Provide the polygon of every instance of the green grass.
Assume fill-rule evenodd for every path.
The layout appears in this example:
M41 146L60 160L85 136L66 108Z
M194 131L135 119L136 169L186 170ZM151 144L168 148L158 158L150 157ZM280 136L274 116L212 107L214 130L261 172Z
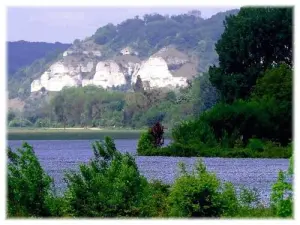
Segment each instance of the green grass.
M59 129L33 128L11 128L7 130L7 140L83 140L98 139L102 139L106 136L110 136L114 139L138 139L144 130L120 129L111 129L95 130L83 129L75 130L65 129L67 130ZM166 137L170 136L167 132Z

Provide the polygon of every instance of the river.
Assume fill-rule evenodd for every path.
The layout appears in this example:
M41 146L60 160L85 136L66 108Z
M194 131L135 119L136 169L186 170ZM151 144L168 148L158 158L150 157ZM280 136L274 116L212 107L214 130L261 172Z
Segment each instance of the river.
M244 185L248 187L257 189L263 201L268 202L272 185L276 181L279 170L287 170L289 162L288 159L260 159L238 158L205 158L204 156L203 160L208 170L214 172L223 181L227 181L231 182L238 188ZM61 192L67 187L63 180L64 172L78 169L78 164L88 162L93 155L92 146L93 140L30 140L29 142L34 148L35 153L39 159L42 166L48 174L54 178L56 188ZM192 166L200 158L194 157L165 157L161 156L153 157L135 156L136 162L140 171L148 180L155 179L163 180L163 182L171 184L178 175L178 162L184 162L190 171ZM133 139L125 140L115 140L116 148L122 152L127 152L136 155L137 140ZM14 149L21 147L22 141L8 141L7 145Z

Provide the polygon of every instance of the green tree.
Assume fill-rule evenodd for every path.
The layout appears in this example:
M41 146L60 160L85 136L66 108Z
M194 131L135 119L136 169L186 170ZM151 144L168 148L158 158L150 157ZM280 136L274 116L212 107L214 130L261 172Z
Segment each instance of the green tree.
M293 81L292 83L293 70L286 64L280 64L271 69L267 70L262 77L258 79L256 85L252 94L252 98L256 100L256 101L273 102L273 104L265 104L271 106L266 108L270 116L270 121L277 121L272 123L270 129L271 136L269 137L285 145L291 141L292 135L292 109Z
M143 92L144 90L142 81L140 77L140 75L138 75L137 78L136 83L135 83L133 88L135 92Z
M8 122L9 122L15 118L16 116L14 112L10 110L9 111L7 117Z
M25 142L22 147L15 152L8 148L8 160L9 158L8 167L8 215L12 217L27 217L31 216L38 217L42 217L49 216L50 212L47 204L47 200L50 195L50 190L52 179L45 173L38 160L31 146Z
M80 171L66 174L66 180L68 187L66 194L67 201L69 205L69 213L74 216L79 217L129 217L127 216L135 217L139 216L141 217L150 216L150 210L146 203L152 200L149 195L149 187L146 178L140 175L136 164L133 157L128 154L123 155L116 150L113 140L107 137L104 143L96 142L93 144L94 158L88 165L80 165Z
M219 56L219 67L214 66L209 68L210 79L212 83L220 92L223 100L230 103L239 98L246 99L250 94L251 90L256 83L257 78L261 76L264 71L271 66L279 63L284 62L291 67L293 61L292 40L292 29L293 23L292 8L265 7L263 8L242 8L236 16L232 15L226 18L225 23L225 30L221 38L216 45L216 50Z
M58 94L57 96L53 98L52 104L54 108L54 112L57 118L58 122L62 122L65 130L65 128L67 124L67 105L65 98L62 94Z

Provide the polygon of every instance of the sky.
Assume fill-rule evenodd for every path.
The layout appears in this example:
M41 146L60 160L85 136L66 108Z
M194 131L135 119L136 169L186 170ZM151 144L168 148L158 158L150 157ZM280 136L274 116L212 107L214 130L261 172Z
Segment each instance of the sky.
M94 34L98 28L109 23L117 24L129 18L132 18L137 15L142 17L144 14L155 13L172 15L185 13L193 9L200 10L203 18L208 18L219 12L238 8L240 7L201 7L197 6L195 7L180 7L176 8L150 7L126 7L122 8L112 7L43 7L11 7L7 8L7 41L16 41L20 40L31 41L58 42L67 43L71 43L76 39L83 39Z

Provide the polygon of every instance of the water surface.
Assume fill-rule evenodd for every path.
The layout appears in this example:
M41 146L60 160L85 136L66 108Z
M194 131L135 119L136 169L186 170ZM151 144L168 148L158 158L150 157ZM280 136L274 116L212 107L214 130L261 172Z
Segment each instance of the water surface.
M214 172L221 180L232 182L236 187L245 186L258 189L260 195L263 201L267 202L270 196L271 186L276 181L279 170L287 170L289 162L288 159L268 159L214 158L205 158L204 156L203 160L208 170ZM65 189L66 185L63 181L64 171L74 170L78 169L78 164L88 162L93 156L92 146L93 140L30 140L29 142L34 148L35 153L39 159L42 166L49 175L53 177L57 188L61 191ZM138 167L141 173L148 179L158 179L166 183L171 184L178 175L178 162L184 162L189 170L199 158L195 157L174 157L154 156L135 156ZM137 139L121 140L115 140L116 148L122 152L127 152L136 155ZM14 149L21 146L22 141L8 141L8 145ZM167 139L166 143L170 142Z

